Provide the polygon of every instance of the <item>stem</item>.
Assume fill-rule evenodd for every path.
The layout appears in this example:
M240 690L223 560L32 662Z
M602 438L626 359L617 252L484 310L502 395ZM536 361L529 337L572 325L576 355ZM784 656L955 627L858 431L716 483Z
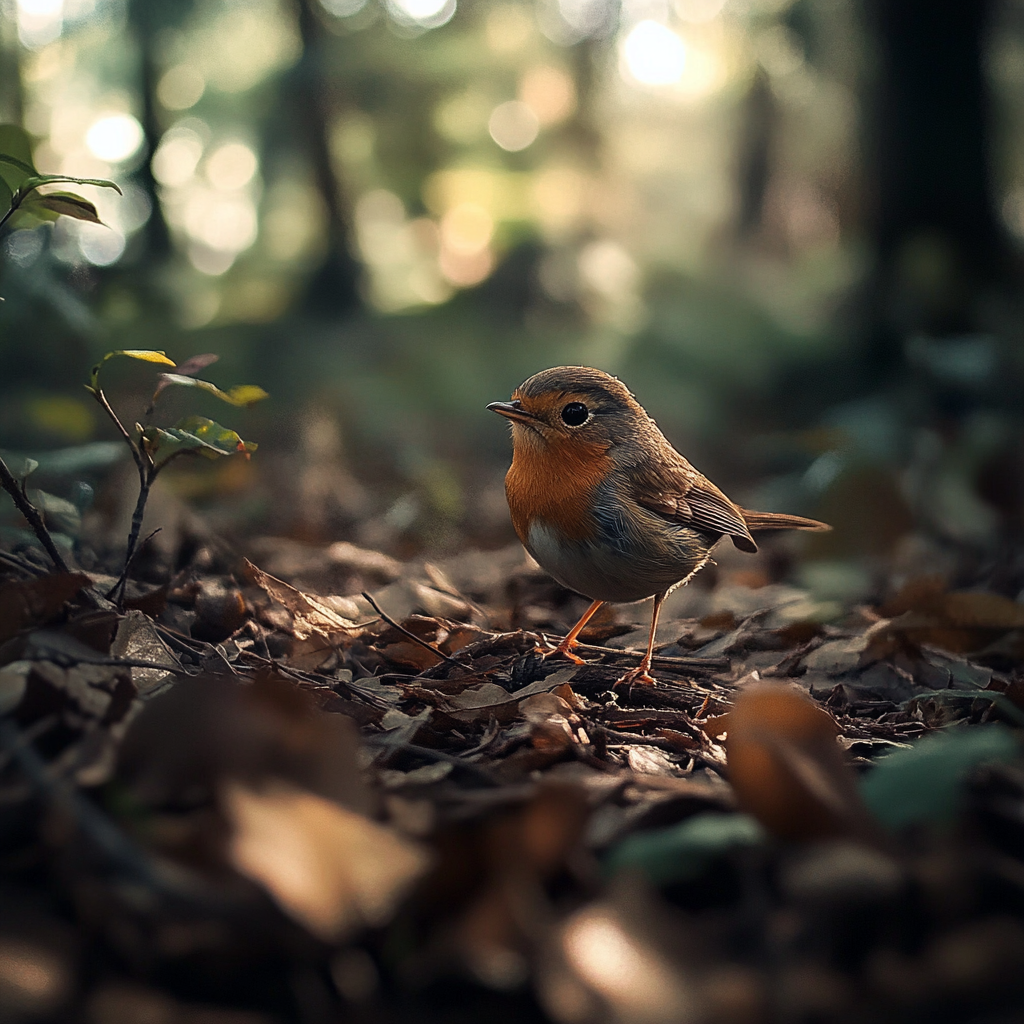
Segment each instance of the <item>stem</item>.
M133 516L127 546L124 568L117 582L107 595L109 599L114 600L120 605L123 599L144 516L145 508L151 487L156 474L145 473L140 484L140 490Z
M90 389L97 401L117 428L131 452L139 474L140 490L133 516L127 547L124 568L118 580L106 596L121 606L125 591L143 520L145 508L152 485L161 467L155 466L151 457L130 435L109 403L101 388L97 387Z
M28 500L18 482L0 457L0 486L10 494L17 508L26 519L57 569L65 573L71 572L57 548L39 512Z

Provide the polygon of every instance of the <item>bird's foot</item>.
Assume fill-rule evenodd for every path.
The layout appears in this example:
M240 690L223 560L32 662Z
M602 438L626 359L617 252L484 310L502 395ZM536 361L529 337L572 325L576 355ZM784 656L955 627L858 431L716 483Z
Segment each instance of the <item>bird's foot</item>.
M578 665L582 665L586 664L585 660L573 653L570 648L572 646L563 641L556 646L552 646L545 644L539 644L532 650L545 658L558 654L562 655L571 662Z
M625 685L631 689L634 685L651 686L657 685L657 681L649 672L650 665L642 663L639 666L628 671L613 684L612 689L615 690L620 686Z

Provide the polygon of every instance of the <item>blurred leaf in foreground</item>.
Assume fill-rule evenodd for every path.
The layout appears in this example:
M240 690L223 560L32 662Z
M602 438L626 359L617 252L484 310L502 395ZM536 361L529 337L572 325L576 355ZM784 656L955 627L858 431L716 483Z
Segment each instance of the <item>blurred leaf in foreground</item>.
M729 777L741 806L755 816L768 830L785 839L806 840L841 837L873 840L877 830L857 790L856 778L837 742L838 725L826 711L795 689L780 685L761 684L743 689L726 721Z
M766 836L757 820L745 814L707 812L698 814L671 828L643 832L629 837L613 848L605 861L606 870L611 873L626 868L639 868L652 884L661 885L697 878L711 862L731 849L759 844Z
M877 819L890 829L899 829L918 822L949 823L954 817L962 800L966 780L971 771L984 763L1009 761L1020 755L1020 745L1012 732L1001 724L975 728L962 728L925 737L909 749L898 750L880 759L877 765L864 779L860 788L865 802Z
M325 941L335 940L364 925L378 926L387 922L412 883L428 868L429 860L424 849L390 829L321 796L280 783L259 791L236 782L226 784L222 795L233 830L228 852L229 861L242 873L263 885L285 912Z

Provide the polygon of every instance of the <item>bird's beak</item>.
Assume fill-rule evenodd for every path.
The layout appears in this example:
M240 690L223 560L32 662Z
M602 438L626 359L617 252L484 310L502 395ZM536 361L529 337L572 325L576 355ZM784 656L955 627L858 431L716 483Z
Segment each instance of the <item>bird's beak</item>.
M486 408L512 420L530 424L536 421L536 417L521 408L519 402L494 402L487 405Z

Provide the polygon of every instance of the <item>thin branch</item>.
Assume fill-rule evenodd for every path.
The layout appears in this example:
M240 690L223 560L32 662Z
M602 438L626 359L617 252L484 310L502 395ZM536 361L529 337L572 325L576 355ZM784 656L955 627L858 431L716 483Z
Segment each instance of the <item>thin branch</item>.
M371 606L381 619L417 644L423 647L449 663L458 665L458 661L438 649L437 646L419 637L401 625L383 611L368 592L362 592L362 596Z
M142 480L144 481L147 469L143 456L143 453L139 446L133 439L112 408L100 387L90 389L96 399L121 434L130 449Z
M109 600L115 600L114 594L119 594L117 599L118 605L123 598L130 571L136 557L156 534L161 532L161 528L154 529L135 549L134 545L130 540L129 549L130 553L121 574L116 582L104 596ZM145 502L141 493L139 501L144 507ZM148 487L144 492L148 497ZM135 523L133 518L133 531L135 528ZM141 526L141 517L138 524Z
M10 494L15 505L26 519L57 569L67 574L70 570L56 546L39 512L27 498L18 482L2 459L0 457L0 486Z

